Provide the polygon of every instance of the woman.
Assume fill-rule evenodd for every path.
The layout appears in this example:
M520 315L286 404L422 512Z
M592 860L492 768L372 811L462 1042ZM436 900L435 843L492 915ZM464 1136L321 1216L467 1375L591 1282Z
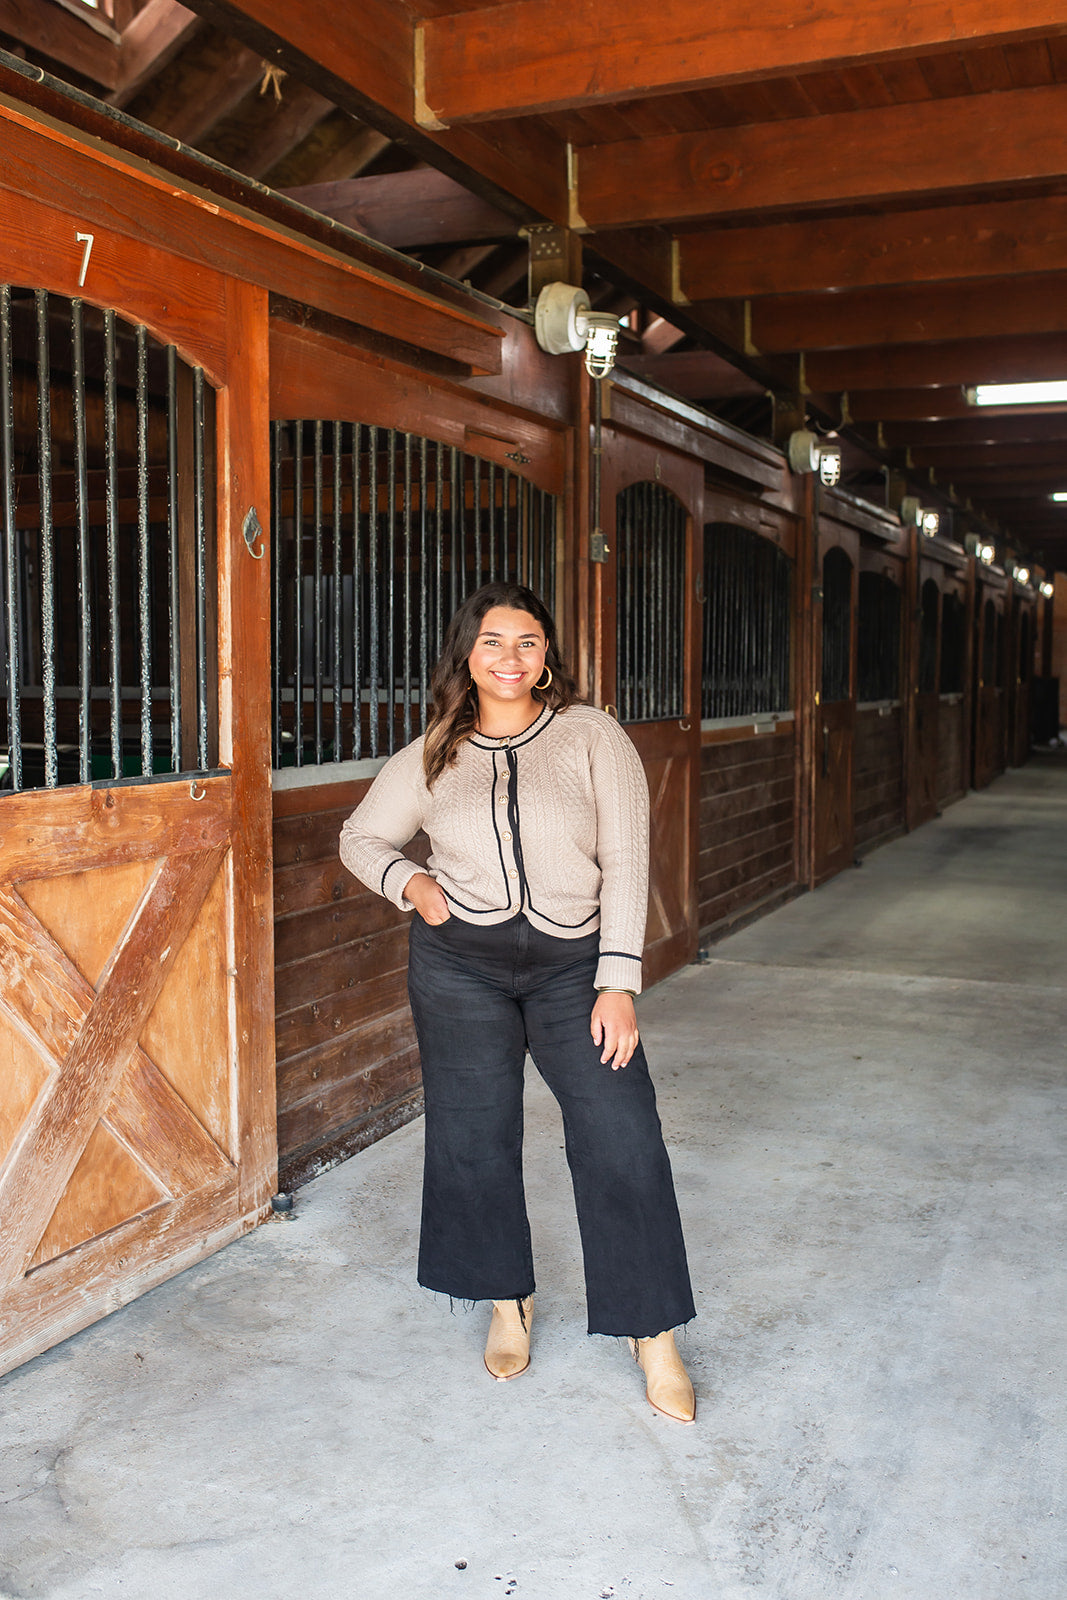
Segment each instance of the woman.
M341 859L369 887L416 914L410 934L409 992L422 1061L427 1118L419 1283L460 1300L494 1302L484 1364L501 1381L528 1367L534 1274L522 1180L523 1070L527 1049L561 1106L584 1255L590 1333L626 1335L645 1373L647 1397L656 1408L684 1423L694 1420L694 1393L675 1346L673 1329L695 1315L677 1206L636 1019L647 896L648 791L635 747L612 719L581 702L559 656L553 620L541 601L524 586L493 582L469 597L452 618L432 680L433 709L427 733L389 760L341 832ZM429 872L403 856L402 847L422 828L432 843Z

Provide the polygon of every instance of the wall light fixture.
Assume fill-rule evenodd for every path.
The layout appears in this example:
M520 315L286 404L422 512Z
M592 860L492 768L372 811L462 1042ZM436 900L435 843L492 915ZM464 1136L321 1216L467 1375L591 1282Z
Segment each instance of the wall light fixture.
M613 368L620 324L618 318L612 314L592 311L588 296L582 288L558 282L546 285L539 294L535 309L535 333L539 346L548 354L561 354L585 350L585 369L594 380L606 377Z

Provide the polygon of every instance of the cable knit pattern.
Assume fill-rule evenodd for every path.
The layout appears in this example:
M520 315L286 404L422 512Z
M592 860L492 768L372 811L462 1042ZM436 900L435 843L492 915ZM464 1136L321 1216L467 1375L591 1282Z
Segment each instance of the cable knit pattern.
M596 986L639 991L648 888L649 798L644 770L632 742L613 719L591 707L576 705L559 714L545 708L531 727L508 742L475 735L461 746L455 765L442 773L431 794L423 777L421 737L389 760L341 831L340 857L357 878L404 910L412 909L403 894L412 876L423 869L403 856L403 846L422 828L433 845L428 868L446 894L452 914L472 924L497 925L521 911L535 928L558 937L574 939L601 929Z

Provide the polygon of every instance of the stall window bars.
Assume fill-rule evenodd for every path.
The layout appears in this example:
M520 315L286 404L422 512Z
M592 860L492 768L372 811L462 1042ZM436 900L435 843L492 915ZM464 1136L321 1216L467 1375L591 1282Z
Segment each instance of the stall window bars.
M0 496L3 524L0 551L0 638L4 659L0 790L16 791L203 772L217 762L217 723L215 589L214 395L202 371L114 312L38 289L0 285Z
M359 422L289 420L271 425L272 515L273 756L274 768L319 765L391 755L426 728L431 673L449 617L467 595L488 581L523 582L554 607L558 501L513 472L449 446L406 432Z
M704 598L702 670L702 717L706 719L788 711L791 707L790 686L791 634L791 559L773 543L749 530L721 522L704 527Z
M685 708L684 659L686 635L686 510L680 501L660 484L642 481L619 493L616 503L617 584L617 708L621 722L638 722L682 718Z
M937 666L940 601L939 586L933 578L928 578L922 585L920 593L919 620L919 659L918 692L924 694L936 692L938 684L938 673Z
M857 697L860 702L894 700L899 697L901 676L901 591L889 575L861 571L858 581L857 652Z
M837 546L827 551L823 562L822 667L821 700L825 704L848 700L851 690L851 608L852 562L846 553Z
M964 679L966 636L966 608L962 599L956 594L949 592L942 597L942 634L939 685L941 694L961 694L964 689Z

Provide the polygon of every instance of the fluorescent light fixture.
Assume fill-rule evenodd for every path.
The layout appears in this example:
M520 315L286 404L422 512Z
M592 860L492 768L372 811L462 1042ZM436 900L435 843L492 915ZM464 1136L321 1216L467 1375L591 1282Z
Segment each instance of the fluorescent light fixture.
M1055 503L1067 503L1067 490L1053 492L1050 496L1051 501Z
M1053 381L969 386L965 390L967 402L972 405L981 406L1029 405L1067 403L1067 379Z

